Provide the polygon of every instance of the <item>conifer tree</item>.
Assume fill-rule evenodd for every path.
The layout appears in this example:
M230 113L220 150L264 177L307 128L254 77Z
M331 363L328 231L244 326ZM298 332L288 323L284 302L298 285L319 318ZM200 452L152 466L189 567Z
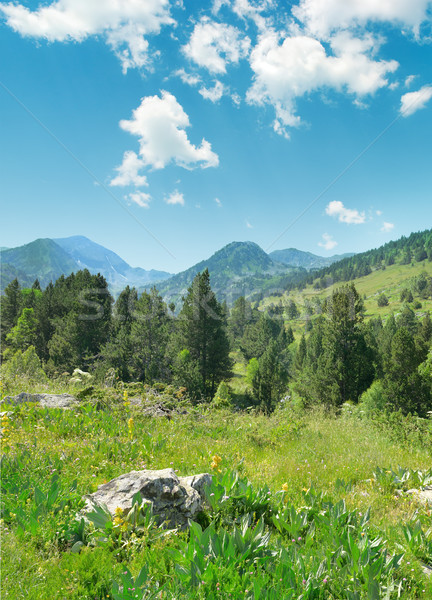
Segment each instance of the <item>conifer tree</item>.
M197 362L199 370L203 383L206 397L213 397L220 381L230 375L231 363L229 356L229 344L226 332L226 323L224 319L223 310L211 289L209 272L206 268L202 273L198 273L189 288L178 318L176 338L178 350L188 349L191 359Z

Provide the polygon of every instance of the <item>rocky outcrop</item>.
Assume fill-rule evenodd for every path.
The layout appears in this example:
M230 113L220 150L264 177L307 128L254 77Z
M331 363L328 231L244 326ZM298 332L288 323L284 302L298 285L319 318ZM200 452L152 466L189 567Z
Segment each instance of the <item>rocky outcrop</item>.
M134 497L139 494L144 502L150 505L154 514L160 522L171 528L176 527L185 528L189 520L193 520L203 510L204 496L204 486L211 483L211 475L203 474L187 477L178 477L173 469L151 470L133 471L122 475L99 487L95 493L85 496L86 504L83 512L84 516L99 506L105 507L114 518L117 509L121 508L125 516L133 506Z
M4 402L16 405L26 403L37 403L40 407L47 408L57 408L68 409L78 404L77 398L69 394L32 394L25 392L23 392L13 397L9 396L4 398L3 401Z

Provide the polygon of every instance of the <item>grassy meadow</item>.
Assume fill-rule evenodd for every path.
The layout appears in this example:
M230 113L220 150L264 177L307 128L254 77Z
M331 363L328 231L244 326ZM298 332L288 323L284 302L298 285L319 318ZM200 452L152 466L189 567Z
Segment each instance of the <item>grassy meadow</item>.
M346 408L339 417L319 411L301 414L291 406L280 408L270 417L199 405L195 407L177 398L182 395L170 387L153 393L132 387L97 391L73 410L41 409L31 405L3 406L2 483L2 598L9 600L124 600L158 598L319 599L432 598L432 581L423 571L425 565L432 565L432 511L404 492L432 481L432 422L396 415L390 419L367 420L357 409ZM129 521L85 524L76 519L84 494L94 492L100 484L131 470L168 468L172 467L180 476L212 471L215 479L208 493L208 508L189 532L164 531L143 511L140 527ZM174 405L181 403L188 412L169 419L148 417L130 401L133 394ZM57 384L52 391L80 391Z

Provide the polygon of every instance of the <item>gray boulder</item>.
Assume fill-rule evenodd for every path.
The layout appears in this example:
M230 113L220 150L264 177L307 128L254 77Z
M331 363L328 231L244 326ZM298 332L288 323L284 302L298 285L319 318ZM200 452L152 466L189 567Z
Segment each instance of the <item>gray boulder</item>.
M25 403L35 403L44 408L57 408L68 409L78 404L77 398L69 394L32 394L25 392L23 392L13 397L9 396L4 398L3 401L12 404L17 405Z
M99 506L105 507L114 518L116 508L121 508L125 516L133 506L133 499L136 494L140 495L143 503L148 503L151 507L154 515L158 517L158 521L170 527L186 528L189 519L193 520L203 509L204 497L204 485L211 483L211 474L202 474L189 477L179 478L173 469L169 469L133 471L122 475L99 487L95 493L85 496L86 504L83 510L84 516Z

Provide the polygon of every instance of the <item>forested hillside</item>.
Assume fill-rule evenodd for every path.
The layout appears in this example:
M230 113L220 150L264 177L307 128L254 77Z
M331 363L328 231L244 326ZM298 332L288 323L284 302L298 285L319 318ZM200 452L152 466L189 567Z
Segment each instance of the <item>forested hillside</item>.
M346 258L320 270L309 274L299 283L298 287L302 288L309 284L313 284L317 288L327 288L333 283L350 281L356 278L366 276L374 270L397 264L405 265L426 260L432 260L432 229L421 232L416 232L407 237L402 237L398 240L389 242L378 248ZM290 286L291 289L297 286Z

